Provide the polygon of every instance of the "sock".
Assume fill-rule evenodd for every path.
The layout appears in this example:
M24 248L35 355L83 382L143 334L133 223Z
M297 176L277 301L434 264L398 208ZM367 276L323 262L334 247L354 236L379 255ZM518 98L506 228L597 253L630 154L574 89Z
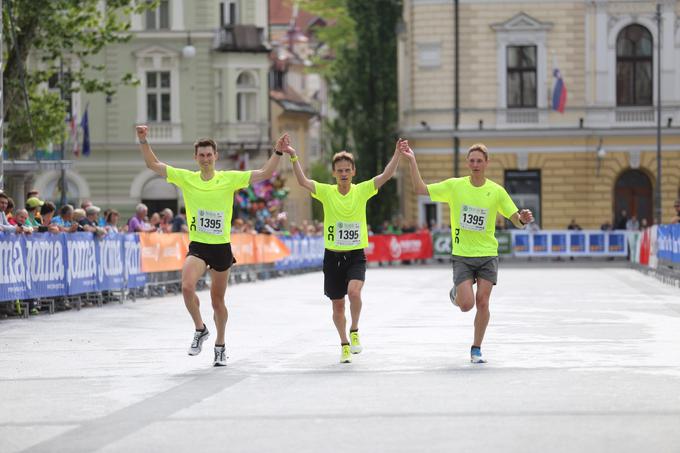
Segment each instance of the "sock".
M196 329L197 332L204 332L207 328L205 324L203 324L203 328L201 329Z
M219 347L224 348L225 346L225 344L215 344L216 349L217 348Z
M341 343L341 346L345 346L345 345L349 346L349 343Z
M481 352L481 348L482 347L473 345L472 347L471 345L471 351L472 351L476 349L476 350L480 350Z
M350 333L357 332L358 332L358 329L350 329Z

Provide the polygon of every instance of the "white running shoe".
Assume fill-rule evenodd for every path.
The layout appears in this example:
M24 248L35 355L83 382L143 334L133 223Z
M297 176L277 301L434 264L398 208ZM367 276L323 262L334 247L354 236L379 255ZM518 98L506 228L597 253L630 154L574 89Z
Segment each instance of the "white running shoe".
M215 346L214 350L214 354L215 356L213 366L217 367L220 366L226 366L227 364L226 350L225 346Z
M449 297L451 302L454 306L458 307L458 305L456 301L456 288L454 285L449 292Z
M481 351L481 349L477 348L472 348L471 351L471 363L479 364L483 363L487 363L487 361L483 359Z
M187 353L192 356L198 355L201 351L203 342L209 337L209 332L206 326L203 331L195 331L193 340Z

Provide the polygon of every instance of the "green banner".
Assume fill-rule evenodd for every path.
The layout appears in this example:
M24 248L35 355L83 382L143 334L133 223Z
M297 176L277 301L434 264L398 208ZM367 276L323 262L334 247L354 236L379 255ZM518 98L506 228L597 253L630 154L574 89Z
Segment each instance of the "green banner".
M451 241L452 237L450 232L432 232L433 246L433 254L434 258L445 258L451 255ZM506 231L497 231L495 235L498 242L498 253L502 255L511 254L512 252L512 236L510 232Z

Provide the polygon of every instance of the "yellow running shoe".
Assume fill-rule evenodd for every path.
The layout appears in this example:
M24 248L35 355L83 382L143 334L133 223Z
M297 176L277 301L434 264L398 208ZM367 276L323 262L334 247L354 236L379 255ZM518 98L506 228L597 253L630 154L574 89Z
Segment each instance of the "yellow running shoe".
M362 351L362 347L360 341L358 331L352 331L354 332L350 332L350 341L351 343L350 350L352 354L357 354L361 352Z
M351 355L350 346L348 345L342 345L342 352L341 354L340 363L350 363L352 359L351 360Z

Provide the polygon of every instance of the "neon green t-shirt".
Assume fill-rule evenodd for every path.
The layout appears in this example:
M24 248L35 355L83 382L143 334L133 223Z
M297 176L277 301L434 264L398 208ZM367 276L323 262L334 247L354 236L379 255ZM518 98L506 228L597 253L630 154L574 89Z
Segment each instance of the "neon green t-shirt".
M209 244L222 244L230 242L230 233L235 191L248 186L251 175L251 171L216 171L212 179L208 181L202 181L199 171L191 171L167 166L167 182L174 184L182 190L186 208L187 222L189 230L189 240Z
M452 255L471 257L498 256L498 243L494 235L496 218L498 212L508 219L519 210L503 187L488 179L479 187L473 186L469 177L447 179L438 183L427 185L430 197L434 201L448 203L450 210L450 217L452 236Z
M338 186L314 181L315 191L312 196L323 203L324 215L324 244L326 249L342 251L348 250L362 249L368 247L368 236L366 220L366 202L378 192L372 179L358 184L352 184L348 193L343 196L338 190Z

